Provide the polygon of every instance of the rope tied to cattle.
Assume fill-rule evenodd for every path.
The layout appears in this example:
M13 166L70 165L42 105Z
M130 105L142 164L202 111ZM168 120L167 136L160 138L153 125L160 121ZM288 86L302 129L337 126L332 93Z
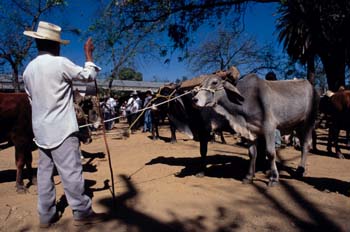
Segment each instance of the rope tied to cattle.
M156 94L155 98L151 99L149 103L146 105L144 109L141 109L141 113L138 116L131 124L129 127L129 131L133 127L142 116L146 110L150 109L149 108L153 108L159 106L160 104L153 105L150 107L149 106L156 100L160 98L164 98L168 100L169 100L171 100L173 95L176 93L176 89L173 90L169 96L164 95L160 94L161 91L163 87L161 87L159 91L160 92ZM170 101L168 103L168 107L170 103ZM134 112L137 113L139 112Z
M198 86L194 88L194 91L197 92L202 91L200 90L207 91L213 94L218 91L224 89L224 87L216 88L218 89L213 89L205 87L200 87Z
M156 107L165 104L170 103L170 102L182 97L191 93L192 93L192 91L188 91L184 93L174 97L166 100L160 103L150 106L146 106L145 108L137 110L137 111L133 113L131 114L136 114L140 112L143 112L154 107ZM125 116L119 116L117 117L111 118L107 120L102 119L103 123L113 121L121 118ZM92 124L94 123L90 123L88 124L87 124L79 126L79 128L83 128L86 127L94 125ZM155 98L151 100L155 100L157 98Z

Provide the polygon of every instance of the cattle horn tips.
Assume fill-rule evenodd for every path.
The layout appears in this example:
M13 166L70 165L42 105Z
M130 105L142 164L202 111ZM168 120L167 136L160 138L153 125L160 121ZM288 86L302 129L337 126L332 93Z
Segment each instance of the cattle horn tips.
M227 77L231 78L235 83L239 78L240 76L240 73L236 67L235 66L231 66L228 70L227 73Z

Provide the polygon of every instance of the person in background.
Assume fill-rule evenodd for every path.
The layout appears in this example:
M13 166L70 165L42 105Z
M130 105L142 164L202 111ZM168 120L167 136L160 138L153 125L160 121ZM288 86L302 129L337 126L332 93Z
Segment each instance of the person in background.
M106 112L104 120L110 120L115 117L115 108L117 105L117 104L115 100L112 95L111 93L110 95L107 99L105 103ZM114 120L104 123L107 130L111 130L113 128L114 124Z
M128 123L131 128L132 125L131 131L135 133L136 127L134 124L136 119L137 119L137 112L139 109L139 105L137 99L138 99L138 95L136 91L133 91L130 96L130 97L127 102L126 107L126 114Z
M47 22L40 21L36 31L24 31L24 35L35 38L38 54L26 67L23 74L24 86L30 102L32 110L32 119L33 131L35 136L34 140L39 149L39 155L37 176L38 184L38 208L40 227L45 228L49 227L58 220L60 216L56 209L56 194L55 185L53 177L55 166L59 174L64 188L64 192L68 202L73 212L74 224L78 226L86 224L96 223L102 220L104 215L95 213L92 208L92 201L85 193L82 164L80 154L79 140L77 136L78 129L78 125L74 109L72 83L73 80L87 81L94 81L100 68L93 63L92 56L92 52L94 48L91 38L88 39L84 45L84 50L86 61L84 67L80 67L68 59L60 55L60 44L69 44L69 40L61 40L61 27Z
M147 132L147 131L151 132L152 126L151 109L146 109L144 113L144 124L142 133L143 132ZM152 92L151 90L147 90L146 92L146 96L144 100L143 108L149 107L149 104L152 98Z
M116 103L114 108L115 116L116 117L117 117L114 121L115 123L119 123L120 109L121 106L117 95L114 96L115 103Z

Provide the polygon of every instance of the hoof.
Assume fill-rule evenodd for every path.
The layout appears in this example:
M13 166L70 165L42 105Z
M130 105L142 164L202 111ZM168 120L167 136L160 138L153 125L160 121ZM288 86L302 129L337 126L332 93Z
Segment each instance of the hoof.
M16 185L16 193L21 194L26 194L28 191L28 189L23 185Z
M340 159L345 159L344 155L340 152L337 152L336 155L337 158Z
M200 172L195 175L195 176L199 178L201 178L205 177L205 173L204 172Z
M169 143L174 144L178 142L175 140L171 140L171 142Z
M298 178L302 178L303 177L305 172L305 168L300 166L299 166L296 171L295 176Z
M37 186L37 178L35 177L33 177L31 181L30 179L30 184L33 185Z
M244 184L252 184L253 182L253 178L247 178L247 177L243 179L242 182Z
M270 180L268 184L268 187L274 187L278 185L279 185L279 184L278 180Z

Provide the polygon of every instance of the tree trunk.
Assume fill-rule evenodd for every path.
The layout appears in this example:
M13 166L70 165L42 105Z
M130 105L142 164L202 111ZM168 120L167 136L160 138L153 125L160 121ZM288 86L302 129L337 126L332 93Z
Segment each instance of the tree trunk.
M333 51L328 53L329 54L322 55L320 56L323 63L324 67L327 77L328 89L332 91L338 91L339 87L341 86L345 86L345 55L343 50L339 49L337 51Z
M18 71L16 67L15 69L14 67L12 76L13 80L13 87L15 92L20 92L20 86L19 82Z
M315 65L314 56L312 56L312 57L308 59L307 64L307 78L310 83L314 86L315 84Z

